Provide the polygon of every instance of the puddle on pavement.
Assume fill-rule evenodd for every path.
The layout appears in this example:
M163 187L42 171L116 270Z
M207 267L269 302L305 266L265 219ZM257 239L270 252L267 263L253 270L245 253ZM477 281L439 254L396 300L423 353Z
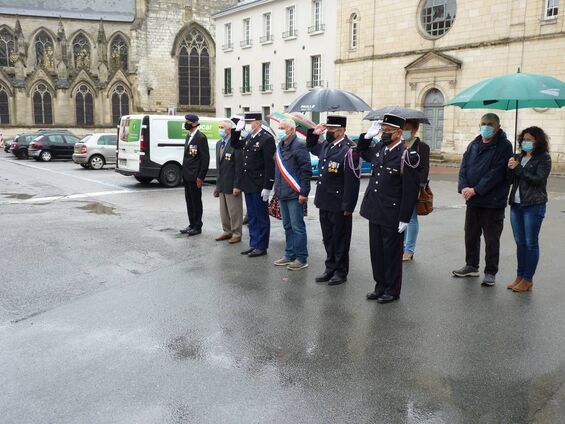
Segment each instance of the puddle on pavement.
M200 342L196 340L192 340L186 336L180 336L174 338L167 343L166 348L172 353L175 358L180 361L190 359L201 359L203 356L202 348Z
M34 197L36 195L21 193L1 193L1 195L7 198L13 199L24 200L30 199Z
M89 203L83 206L78 207L77 209L85 210L86 211L90 213L105 215L119 215L114 212L115 208L108 206L105 205L99 202L95 202L93 203Z

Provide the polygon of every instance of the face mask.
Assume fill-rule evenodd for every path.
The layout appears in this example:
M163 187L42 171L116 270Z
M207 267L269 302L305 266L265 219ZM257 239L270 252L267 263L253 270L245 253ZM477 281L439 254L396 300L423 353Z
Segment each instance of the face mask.
M480 132L482 137L486 139L489 139L493 137L494 133L494 129L490 126L486 125L482 125L480 128Z
M521 142L521 150L524 152L529 152L533 151L534 145L535 144L531 141L525 140Z
M249 135L250 134L246 128L245 128L241 131L241 135L243 138L247 138Z
M226 134L226 131L223 129L219 129L219 134L220 138L223 138L221 139L225 138Z
M253 129L251 125L250 124L245 126L245 131L249 134L253 132Z
M392 134L384 132L383 132L381 136L381 142L386 145L388 145L392 143Z
M286 132L287 131L281 130L279 129L277 132L278 138L282 141L283 141L287 140L288 136Z
M185 130L190 131L192 129L192 125L191 125L187 123L185 123L184 126Z
M407 141L411 139L412 137L412 132L410 131L403 131L403 135L402 136L405 141Z
M335 140L335 134L332 132L327 132L326 135L326 140L331 143L333 143Z

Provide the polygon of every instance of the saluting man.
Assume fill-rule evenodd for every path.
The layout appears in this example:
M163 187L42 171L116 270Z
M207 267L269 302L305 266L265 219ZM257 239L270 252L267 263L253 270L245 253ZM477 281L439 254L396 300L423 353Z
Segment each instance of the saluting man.
M366 134L361 134L357 147L360 157L373 164L373 172L362 202L360 214L369 221L370 252L373 276L376 283L374 291L367 295L368 300L375 300L379 303L387 303L397 300L400 296L402 277L403 233L407 227L418 199L419 189L419 174L417 168L419 164L419 156L417 152L407 150L402 141L402 132L406 119L395 115L387 114L383 116L382 127L376 121ZM372 147L371 140L381 132L381 142Z
M357 202L360 183L358 169L359 159L356 153L350 151L352 144L345 134L347 121L347 117L337 116L328 116L326 124L320 124L307 132L307 146L311 153L319 157L319 174L314 202L319 211L319 216L325 250L327 254L324 273L316 277L316 282L326 282L330 285L338 285L346 282L349 269L349 253L352 229L352 215ZM320 142L319 138L325 132L326 142Z
M268 132L262 129L262 113L246 112L243 120L239 121L236 128L236 132L232 135L232 146L243 150L243 163L239 180L239 188L244 192L247 210L249 235L250 239L249 248L241 253L250 257L256 257L266 255L269 244L270 232L270 221L267 204L274 183L275 167L274 157L276 149L274 137ZM242 132L243 137L239 139L239 132Z
M192 114L187 114L185 117L185 128L188 132L185 142L182 173L185 186L185 198L189 221L189 226L179 231L190 236L201 234L203 209L202 200L202 187L209 168L210 159L208 141L206 135L198 130L199 122L199 116Z

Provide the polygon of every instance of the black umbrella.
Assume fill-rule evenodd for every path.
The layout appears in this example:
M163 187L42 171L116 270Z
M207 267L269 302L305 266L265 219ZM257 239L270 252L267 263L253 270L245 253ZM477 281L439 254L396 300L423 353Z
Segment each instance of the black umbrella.
M381 120L385 114L393 114L401 117L408 120L416 120L422 123L426 124L430 124L429 120L422 111L406 108L398 106L390 106L378 109L369 112L364 118L364 120Z
M304 94L299 97L289 105L287 112L334 112L341 111L358 112L371 110L370 106L358 96L352 93L342 90L322 88L318 88Z

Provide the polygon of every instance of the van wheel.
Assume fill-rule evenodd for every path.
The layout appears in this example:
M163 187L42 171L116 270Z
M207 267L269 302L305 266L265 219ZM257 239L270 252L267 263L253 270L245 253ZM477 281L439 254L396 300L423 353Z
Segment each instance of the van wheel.
M166 165L162 168L161 173L159 178L159 182L164 186L170 188L175 187L179 185L181 181L181 170L179 166L175 164L171 163Z
M48 150L45 150L41 151L39 156L41 161L46 162L48 162L52 160L52 155L50 151Z
M141 177L135 176L134 178L139 182L142 184L148 184L152 182L153 178L149 177Z
M103 157L99 155L92 155L89 160L89 167L95 170L99 170L102 169L105 163Z

